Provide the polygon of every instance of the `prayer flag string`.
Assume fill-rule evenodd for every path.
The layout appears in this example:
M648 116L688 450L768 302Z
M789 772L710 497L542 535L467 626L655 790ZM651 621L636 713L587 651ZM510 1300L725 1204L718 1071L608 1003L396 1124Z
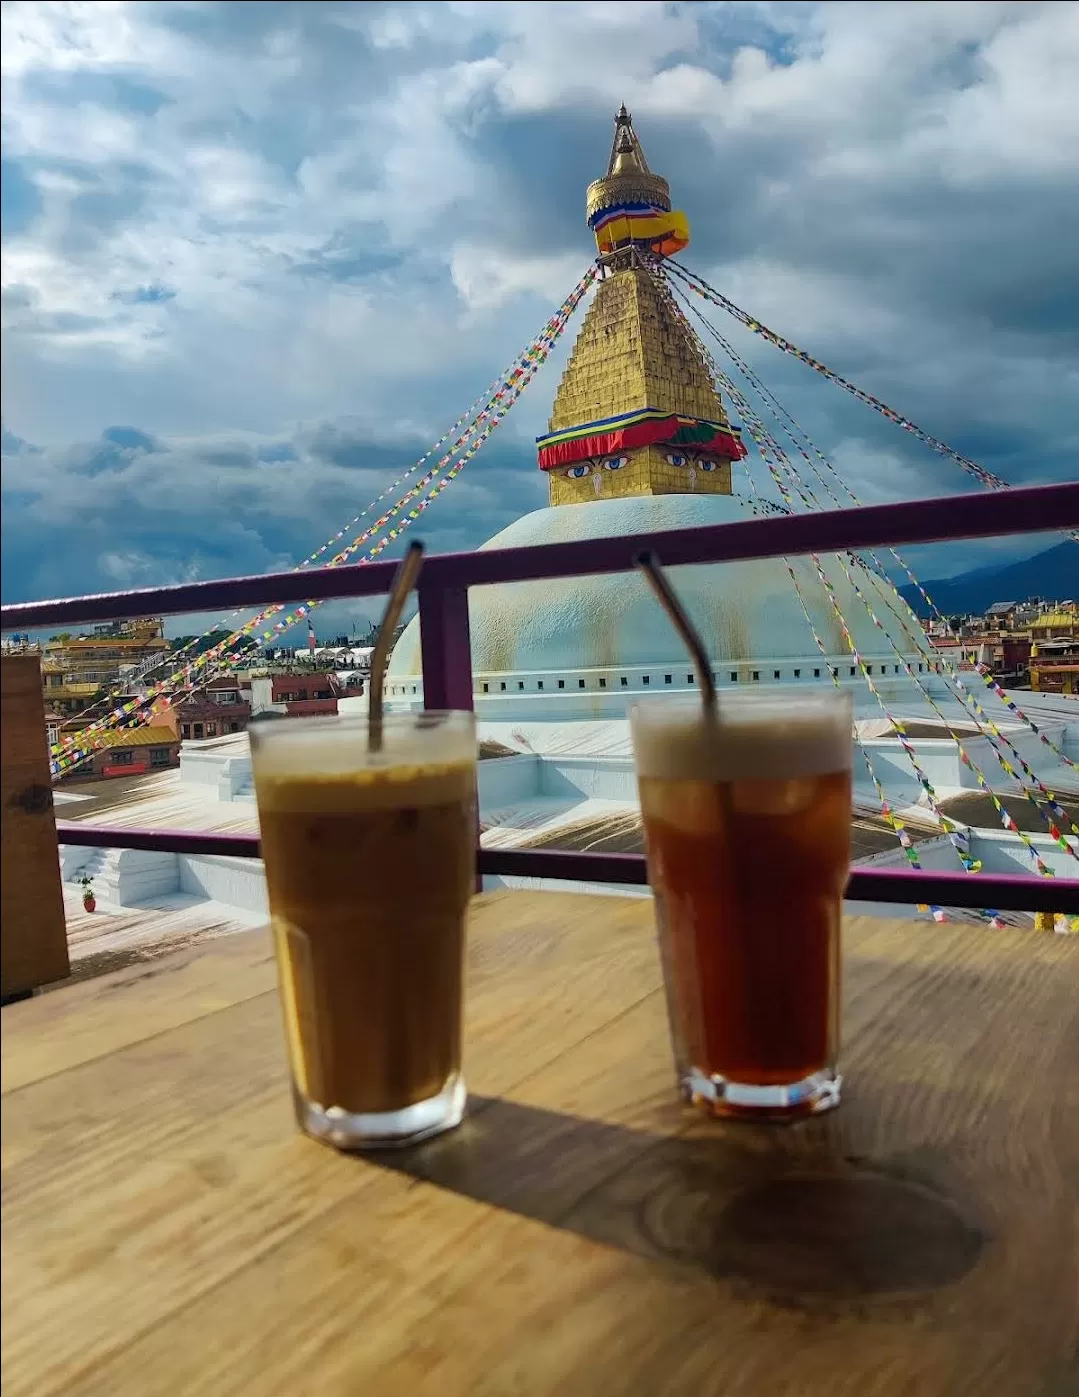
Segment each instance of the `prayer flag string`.
M598 267L590 267L532 343L515 362L492 395L490 405L477 415L437 463L374 523L322 566L335 567L345 562L413 501L417 503L377 541L359 562L373 561L411 525L464 469L512 408L548 357L598 273ZM53 774L61 774L88 758L100 746L99 733L146 708L156 713L171 705L174 697L167 692L179 684L188 685L198 676L203 684L240 639L256 632L267 620L284 610L284 604L274 604L262 610L220 642L150 687L148 693L115 706L110 713L73 737L57 754L54 746ZM280 636L323 603L308 599L258 635L264 641ZM417 498L448 465L444 477L421 499Z
M720 380L745 421L785 500L793 507L793 501L779 473L783 471L793 483L806 509L820 508L819 501L802 485L789 458L734 383L721 371ZM952 733L961 763L973 774L980 788L988 794L1004 828L1018 837L1031 854L1037 873L1052 878L1054 872L1045 864L1033 843L1006 809L965 747ZM815 554L814 561L850 649L871 691L875 694L921 779L924 775L914 756L902 724L887 708L858 650L840 609L833 585L824 573ZM929 691L880 621L867 598L854 579L842 555L837 554L836 559L846 579L875 627L886 640L908 676L950 733L948 721ZM925 777L923 787L945 829L952 823L936 803L935 793ZM968 871L977 871L977 867L966 859L957 844L957 851ZM1042 812L1032 795L1024 789L1042 818ZM993 923L1000 924L997 914L989 913ZM778 469L773 470L769 454L774 456ZM1072 852L1061 837L1060 841L1067 852ZM999 761L1006 763L993 746Z
M1032 804L1052 837L1066 854L1079 861L1079 851L1065 836L1057 823L1045 811L1000 749L1001 745L1008 749L1029 781L1038 788L1057 821L1067 825L1079 836L1079 828L1025 760L1017 748L988 715L945 657L939 659L923 649L925 637L916 617L875 554L867 553L874 570L865 569L884 587L884 599L916 651L924 653L938 673L943 673L954 694L972 716L976 725L988 739L999 764L1006 775L1017 782L1021 792ZM703 321L742 375L779 417L789 423L785 428L787 434L833 503L841 503L806 451L798 436L802 436L834 477L841 479L806 434L716 328ZM893 548L892 553L931 607L932 603L909 568ZM852 578L848 578L878 629L887 635ZM942 721L947 720L927 692L922 691ZM864 569L867 565L858 555L849 554L851 561ZM845 483L843 487L855 505L862 503ZM792 462L784 456L787 469L797 481ZM810 489L811 507L820 508L820 503Z
M882 816L896 837L911 867L920 871L922 866L914 843L904 822L892 807L867 750L859 743L859 748L879 802ZM789 558L784 557L783 561L805 620L835 688L841 690L837 667L829 659L830 654L815 625L797 575ZM722 373L711 354L685 316L666 283L657 277L657 287L674 315L680 320L702 358L705 367L715 381L721 381ZM772 472L768 459L767 444L747 419L752 438L785 500L790 499L781 479ZM765 505L747 464L744 471L753 497L754 512L760 513ZM948 918L941 907L934 905L919 904L919 911L930 911L937 922L944 922ZM843 633L849 636L844 619L833 596L832 603ZM914 754L908 753L919 779L928 784ZM957 847L961 859L964 853ZM870 679L870 688L876 693Z
M721 307L747 328L787 354L804 363L946 458L950 459L988 488L997 489L1010 488L1006 481L938 439L872 394L852 383L809 354L750 315L688 268L672 258L666 260L665 266L697 295ZM1079 541L1079 532L1069 530L1069 537Z

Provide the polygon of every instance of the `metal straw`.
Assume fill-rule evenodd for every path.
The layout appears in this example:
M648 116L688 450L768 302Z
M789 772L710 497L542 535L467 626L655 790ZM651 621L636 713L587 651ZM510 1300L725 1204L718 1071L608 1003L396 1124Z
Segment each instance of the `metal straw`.
M401 561L393 579L372 656L370 678L368 713L368 751L376 752L382 749L384 678L394 634L407 598L416 583L423 560L424 544L413 540Z
M707 712L714 711L716 703L716 690L710 663L700 636L660 566L659 559L653 552L644 551L636 559L636 566L641 569L671 621L687 648L697 668L700 679L702 701Z

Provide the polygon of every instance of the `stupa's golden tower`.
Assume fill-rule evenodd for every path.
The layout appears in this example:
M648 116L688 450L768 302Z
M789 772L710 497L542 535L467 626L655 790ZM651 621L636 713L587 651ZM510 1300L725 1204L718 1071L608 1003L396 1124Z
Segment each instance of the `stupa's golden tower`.
M681 493L731 494L731 463L745 454L736 428L732 428L701 352L658 284L647 261L679 251L689 241L685 216L671 209L668 182L651 172L625 106L615 117L615 136L606 175L587 188L587 219L596 236L603 274L556 394L547 434L538 440L540 466L549 476L551 505L588 502L600 498Z

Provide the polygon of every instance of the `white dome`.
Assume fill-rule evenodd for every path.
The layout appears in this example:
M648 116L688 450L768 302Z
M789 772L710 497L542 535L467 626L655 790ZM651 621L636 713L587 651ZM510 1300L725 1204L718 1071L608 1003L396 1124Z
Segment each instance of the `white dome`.
M638 690L644 671L668 669L676 687L685 687L689 665L683 647L642 576L626 573L476 587L470 591L471 648L477 696L498 692L508 679L507 692L533 688L525 676L574 676L573 687L595 687L577 676L619 674L611 686ZM824 664L782 558L672 568L670 575L718 669L720 682L772 682L813 677L813 669ZM522 517L487 542L483 548L518 547L733 522L755 517L747 502L735 496L681 494L613 499L541 509ZM822 564L860 653L876 674L897 675L900 653L917 660L917 652L888 604L889 590L860 569L855 579L886 630L878 630L851 588L835 555L824 555ZM853 659L811 559L791 561L818 637L847 679ZM419 627L413 619L393 652L388 673L388 696L406 696L420 675ZM664 683L664 677L651 677L643 683Z

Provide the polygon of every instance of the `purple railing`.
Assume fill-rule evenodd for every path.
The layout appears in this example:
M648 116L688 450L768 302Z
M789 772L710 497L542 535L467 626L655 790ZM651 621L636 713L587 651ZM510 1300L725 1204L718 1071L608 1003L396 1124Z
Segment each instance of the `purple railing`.
M972 886L966 873L852 868L845 897L855 901L899 903L922 902L948 906L989 905L999 910L1058 912L1079 910L1079 881L1037 878L1026 875L978 875L979 898L972 898ZM484 850L478 850L478 870L480 874L642 886L648 883L643 855L549 850ZM56 827L62 844L258 858L262 848L258 836L193 833L184 831L116 829L63 822Z
M429 557L425 562L418 591L425 706L471 710L473 703L467 593L470 586L629 571L641 549L653 549L666 566L763 558L1077 528L1079 524L1079 482L761 519L650 534ZM377 595L387 592L397 565L391 562L282 573L5 606L0 611L4 631L210 610L233 610L256 605ZM1079 912L1079 880L997 875L854 869L847 896L858 900ZM479 850L481 873L631 884L646 882L642 856L535 850ZM257 857L259 843L254 837L125 830L67 824L57 827L62 843Z

